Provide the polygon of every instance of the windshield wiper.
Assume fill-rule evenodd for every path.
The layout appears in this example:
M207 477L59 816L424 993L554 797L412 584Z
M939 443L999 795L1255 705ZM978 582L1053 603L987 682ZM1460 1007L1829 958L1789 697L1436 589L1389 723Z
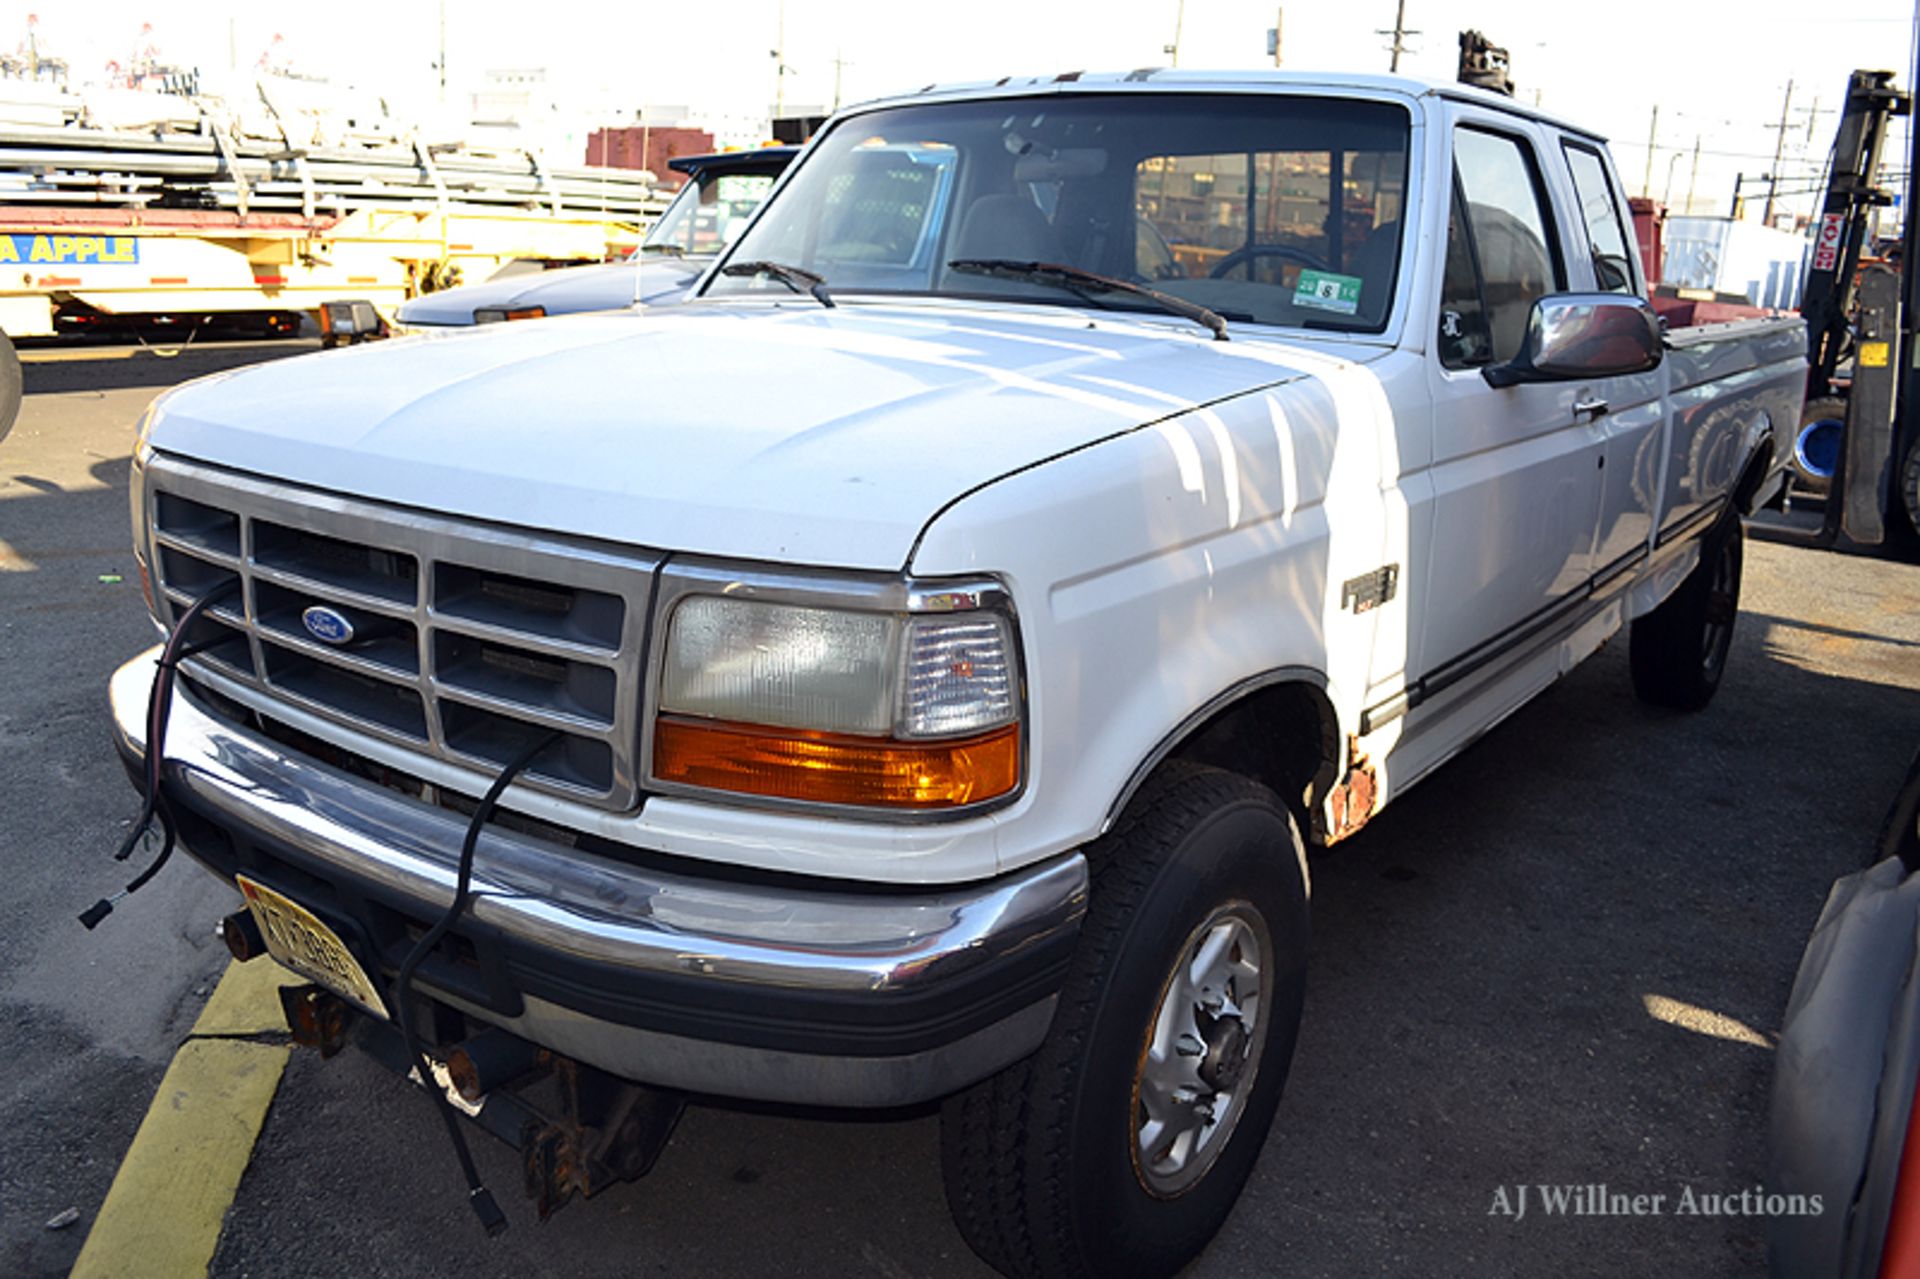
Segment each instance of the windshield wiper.
M946 267L956 272L1052 285L1084 296L1091 293L1120 292L1147 298L1169 312L1194 321L1209 329L1217 341L1228 341L1227 323L1221 315L1199 304L1128 281L1061 264L1003 259L956 259L948 262Z
M643 243L640 247L641 253L656 253L668 255L674 257L685 257L685 249L680 245L666 242L658 243Z
M769 275L796 292L808 292L824 307L831 308L836 305L828 293L823 276L800 267L763 260L728 264L721 272L727 276Z

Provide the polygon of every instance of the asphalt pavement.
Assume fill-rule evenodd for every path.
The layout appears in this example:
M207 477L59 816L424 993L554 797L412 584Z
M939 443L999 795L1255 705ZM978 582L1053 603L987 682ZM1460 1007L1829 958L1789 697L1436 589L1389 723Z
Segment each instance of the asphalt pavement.
M182 860L91 934L74 921L78 911L129 879L132 867L109 860L139 807L105 733L104 681L119 663L154 642L132 558L126 489L134 424L154 393L183 380L318 346L298 342L196 345L175 356L137 347L50 346L24 352L26 399L15 428L0 445L0 753L0 1118L0 1275L65 1274L170 1057L228 956L211 931L232 893ZM72 1207L81 1219L60 1231L44 1224Z
M1764 1266L1759 1218L1673 1212L1679 1193L1735 1195L1760 1183L1771 1044L1801 950L1831 881L1860 863L1920 736L1920 566L1752 539L1730 674L1710 710L1693 716L1654 711L1633 700L1619 639L1313 866L1315 932L1305 1028L1273 1135L1238 1210L1191 1275L1751 1275ZM125 489L132 423L156 388L233 363L305 349L297 343L29 364L27 409L0 457L0 877L0 1274L60 1275L72 1259L165 1065L226 959L211 930L235 896L184 860L88 935L72 916L128 874L108 859L136 806L106 739L102 688L111 669L151 641L128 549ZM214 1275L431 1274L955 1276L985 1274L946 1219L932 1114L822 1115L703 1103L690 1109L651 1176L536 1222L512 1152L479 1135L475 1150L513 1225L499 1240L484 1239L467 1210L453 1159L425 1096L353 1052L323 1061L296 1052L230 1211ZM1495 1205L1518 1185L1589 1185L1669 1197L1658 1216L1500 1215ZM63 1231L44 1223L71 1206L80 1220Z

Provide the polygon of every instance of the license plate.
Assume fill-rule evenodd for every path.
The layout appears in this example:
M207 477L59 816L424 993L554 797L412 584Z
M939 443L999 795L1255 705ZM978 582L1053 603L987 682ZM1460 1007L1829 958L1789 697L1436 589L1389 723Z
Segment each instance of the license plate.
M384 1020L388 1015L376 987L341 938L310 911L275 891L242 875L235 881L246 900L271 956L284 966L315 981L369 1013Z

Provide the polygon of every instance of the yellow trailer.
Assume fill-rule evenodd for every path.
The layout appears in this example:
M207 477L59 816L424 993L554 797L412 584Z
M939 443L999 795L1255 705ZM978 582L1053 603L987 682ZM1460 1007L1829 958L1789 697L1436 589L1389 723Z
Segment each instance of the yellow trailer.
M348 297L370 301L384 314L421 292L487 278L511 261L598 262L634 251L646 229L643 218L584 210L416 202L358 208L340 215L204 210L0 206L0 331L15 338L86 330L117 318L210 316L252 312L262 317L314 314L324 302Z

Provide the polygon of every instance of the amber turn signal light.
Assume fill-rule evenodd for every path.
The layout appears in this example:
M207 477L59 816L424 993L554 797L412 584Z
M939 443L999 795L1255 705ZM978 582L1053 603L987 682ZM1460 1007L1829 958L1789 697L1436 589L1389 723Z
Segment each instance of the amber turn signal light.
M1020 772L1018 724L956 740L912 742L677 717L663 717L657 722L652 772L657 780L742 794L823 803L917 810L950 808L983 802L1016 789Z
M522 308L479 308L473 312L475 324L483 324L510 321L544 318L546 314L543 306L536 305Z

